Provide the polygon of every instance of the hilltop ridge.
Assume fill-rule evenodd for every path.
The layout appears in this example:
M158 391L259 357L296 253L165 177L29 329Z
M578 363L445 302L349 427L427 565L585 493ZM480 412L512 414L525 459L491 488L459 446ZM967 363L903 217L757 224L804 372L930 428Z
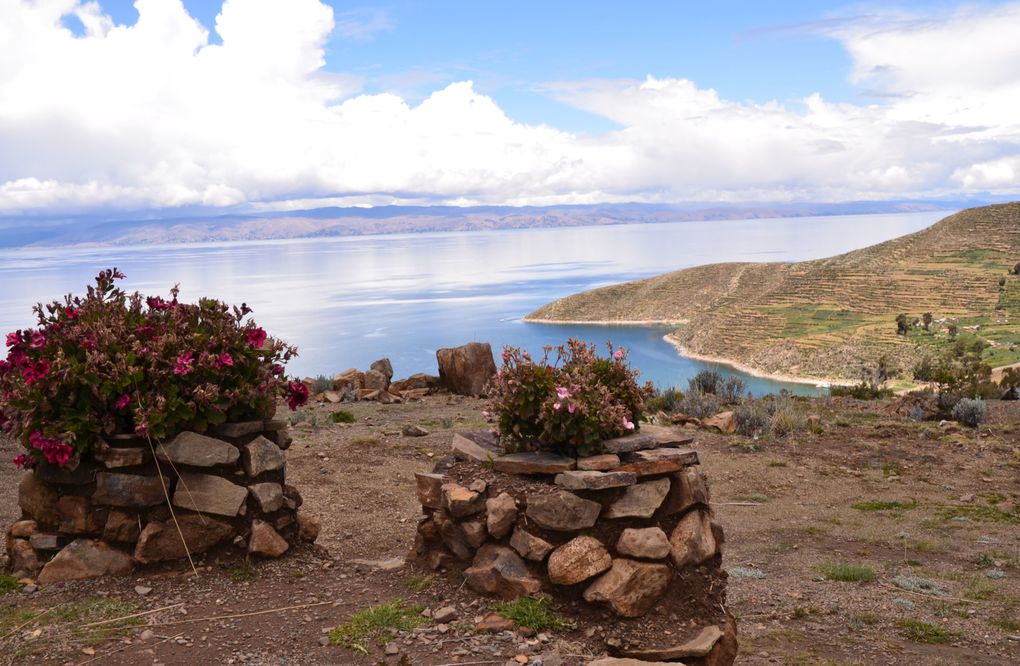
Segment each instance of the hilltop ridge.
M1020 259L1020 201L963 210L919 232L829 258L793 263L733 263L704 265L646 279L588 291L549 303L525 317L528 322L647 322L679 326L668 338L692 355L726 360L761 373L850 380L859 378L862 366L874 365L883 354L907 371L927 350L948 343L948 322L990 344L984 355L993 366L1016 362L1020 314L1020 277L1006 274ZM900 312L918 318L926 311L945 324L903 336L896 334L895 318Z

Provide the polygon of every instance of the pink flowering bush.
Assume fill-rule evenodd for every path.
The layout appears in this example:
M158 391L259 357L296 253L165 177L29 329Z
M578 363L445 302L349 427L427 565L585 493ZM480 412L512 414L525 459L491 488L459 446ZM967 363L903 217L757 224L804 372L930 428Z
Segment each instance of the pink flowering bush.
M176 286L168 299L126 293L114 285L124 275L115 269L101 272L84 297L71 297L35 308L39 327L6 335L7 358L0 361L0 428L22 442L27 451L14 460L22 468L44 461L63 466L90 452L100 436L131 432L161 440L185 429L202 431L221 422L269 418L281 395L293 410L308 400L305 385L284 378L284 364L297 353L294 348L271 338L248 317L248 306L232 307L214 299L202 299L196 304L180 303Z
M490 400L489 413L495 421L503 443L510 450L551 450L571 454L587 455L598 452L603 440L637 431L645 400L655 394L652 385L638 386L638 372L628 365L626 350L609 346L610 358L597 355L595 346L576 339L569 339L567 345L555 348L556 360L550 364L549 355L554 349L547 348L542 359L536 362L527 352L511 347L505 347L502 356L503 364L489 389Z

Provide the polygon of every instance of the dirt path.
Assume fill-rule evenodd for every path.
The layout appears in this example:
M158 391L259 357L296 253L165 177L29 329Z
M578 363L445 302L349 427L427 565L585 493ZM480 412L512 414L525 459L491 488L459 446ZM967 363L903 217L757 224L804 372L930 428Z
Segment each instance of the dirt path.
M712 482L713 502L728 536L723 565L730 570L729 604L738 621L742 664L1009 664L1020 661L1020 410L1005 402L994 406L992 422L982 437L888 416L884 405L816 401L804 405L822 416L824 433L798 433L779 441L756 441L698 432L697 448ZM504 664L521 654L529 664L578 664L598 650L580 629L527 636L515 633L478 634L473 626L489 607L460 588L460 579L434 579L413 572L399 561L412 547L418 509L411 476L445 453L451 432L481 427L481 402L435 397L408 405L356 404L354 425L334 425L323 415L336 407L314 407L318 428L297 430L288 457L289 477L305 496L305 507L324 522L319 543L276 561L243 566L235 559L203 559L197 579L182 567L151 571L122 580L49 586L31 594L14 591L0 596L1 655L11 663L181 664ZM423 618L420 630L368 642L369 656L325 643L327 632L368 607L397 598L433 611L451 605L458 618L442 624ZM16 517L17 472L7 463L0 466L0 521L7 524ZM834 582L825 578L825 567L839 563L869 568L875 578L867 582ZM432 433L421 438L400 435L404 424L421 425ZM88 627L84 625L153 610L160 611L129 620ZM901 589L919 581L943 596ZM15 447L4 441L0 456L9 461ZM36 620L31 613L53 609ZM398 654L384 655L385 643ZM570 619L571 608L556 609Z

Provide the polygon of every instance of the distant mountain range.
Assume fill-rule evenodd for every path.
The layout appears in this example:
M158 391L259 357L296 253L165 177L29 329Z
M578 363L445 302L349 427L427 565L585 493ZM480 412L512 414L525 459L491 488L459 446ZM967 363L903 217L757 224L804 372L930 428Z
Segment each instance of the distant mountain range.
M690 221L910 212L957 209L974 205L973 201L908 201L742 205L706 204L635 204L564 205L541 207L482 206L466 207L440 206L390 206L347 208L331 207L297 211L260 213L200 214L185 216L160 216L150 213L143 215L46 217L42 216L0 217L0 247L153 244L279 239L407 233L465 231L551 227L656 223Z

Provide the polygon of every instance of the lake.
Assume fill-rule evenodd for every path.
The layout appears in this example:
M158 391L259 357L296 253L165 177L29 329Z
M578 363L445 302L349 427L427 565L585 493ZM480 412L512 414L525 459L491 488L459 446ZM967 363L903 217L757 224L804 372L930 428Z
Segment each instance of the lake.
M729 261L794 261L830 256L923 229L951 213L949 212L716 221L474 232L461 232L153 246L78 248L32 248L0 251L0 333L33 325L31 305L70 293L80 293L100 269L116 266L126 273L126 289L161 295L178 282L183 300L207 296L253 307L256 320L270 332L298 346L301 355L288 366L291 373L303 376L334 373L352 367L363 369L379 357L390 357L398 378L418 372L436 373L435 349L473 341L489 341L497 353L501 345L515 345L540 353L543 345L560 344L570 335L601 344L608 340L631 349L632 364L659 386L681 385L702 368L713 367L744 378L755 395L786 388L806 395L819 392L813 386L773 382L679 356L662 338L666 330L640 327L565 326L523 323L520 318L548 301L587 289L706 263Z

